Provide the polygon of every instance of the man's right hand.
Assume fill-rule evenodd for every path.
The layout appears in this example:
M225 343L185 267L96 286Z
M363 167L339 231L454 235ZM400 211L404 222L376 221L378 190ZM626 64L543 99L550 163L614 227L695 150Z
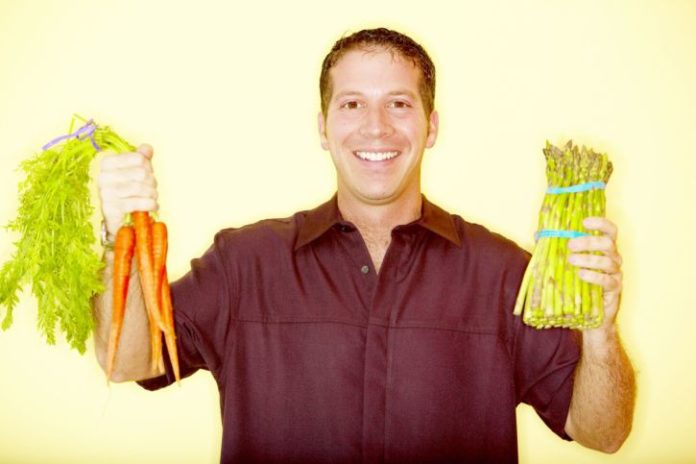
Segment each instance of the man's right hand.
M126 214L135 211L154 211L158 209L157 196L157 184L153 171L151 161L153 150L149 144L143 144L138 147L137 151L119 154L106 152L101 161L98 182L102 213L106 226L109 241L113 240Z
M98 182L102 211L107 230L107 239L112 242L127 213L135 211L154 211L158 209L156 183L151 164L153 150L149 145L143 144L134 152L118 154L108 152L102 157ZM136 266L132 266L129 284L126 313L123 320L112 380L118 382L143 379L161 375L163 370L152 370L150 364L150 330L141 288L137 275ZM95 321L94 337L96 357L106 373L108 348L112 315L114 252L105 250L104 256L105 264L103 276L105 291L97 296L93 302Z

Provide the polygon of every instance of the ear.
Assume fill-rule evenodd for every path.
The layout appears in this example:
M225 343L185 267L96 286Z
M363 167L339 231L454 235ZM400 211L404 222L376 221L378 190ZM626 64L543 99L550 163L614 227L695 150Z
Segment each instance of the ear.
M428 131L428 135L426 141L426 148L432 148L434 145L437 138L438 131L439 127L439 115L437 111L433 110L430 115L429 120Z
M326 135L326 128L325 119L323 113L320 111L317 116L318 128L321 144L322 148L325 150L329 150L329 144L328 139Z

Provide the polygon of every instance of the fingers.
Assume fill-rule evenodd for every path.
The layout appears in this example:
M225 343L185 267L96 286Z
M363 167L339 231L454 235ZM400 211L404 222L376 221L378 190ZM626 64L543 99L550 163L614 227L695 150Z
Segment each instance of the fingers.
M572 239L568 241L568 246L571 251L582 252L588 252L595 251L608 253L616 251L616 242L618 231L617 226L611 221L603 217L588 217L583 220L583 225L587 230L594 231L599 231L603 235L591 235Z
M154 153L154 151L151 145L147 144L141 144L137 149L136 151L144 156L148 159L151 159Z
M151 161L153 150L150 145L145 144L138 146L138 151L120 154L110 153L105 153L101 160L98 181L102 210L107 229L110 234L115 234L122 222L125 214L135 211L154 211L158 209L157 198L157 184L153 171Z
M590 252L594 251L605 252L611 252L615 250L615 243L608 235L602 235L600 236L585 236L571 239L568 243L569 250L577 252Z
M617 226L611 221L606 218L602 217L588 217L583 220L583 225L586 229L591 230L599 231L608 236L615 242L617 238Z
M568 241L568 249L572 252L568 257L568 262L581 268L594 269L606 273L616 273L620 272L623 260L617 250L616 245L615 238L617 234L617 228L612 222L604 218L596 217L591 217L586 219L583 223L589 230L596 230L601 232L605 235L591 235L575 238Z
M615 292L621 290L621 279L622 281L621 273L615 274L607 274L587 269L580 269L578 272L578 276L583 280L589 283L601 286L605 292Z
M583 225L587 230L599 232L603 235L590 235L568 240L568 248L570 252L567 259L569 263L578 267L578 275L580 279L591 284L599 285L603 289L604 307L606 317L613 320L618 309L622 287L623 274L621 268L623 260L616 247L617 229L616 225L608 219L601 217L588 217L583 221Z
M152 168L150 158L138 152L121 153L105 152L101 160L101 171L109 171L121 169L138 168L152 171ZM153 153L149 152L149 156L151 157Z
M137 182L124 182L122 183L117 183L112 186L104 187L101 192L102 201L116 201L120 200L141 198L148 199L157 200L158 196L156 186L147 183Z
M100 186L111 186L117 184L127 184L129 183L145 185L156 189L157 183L152 171L145 168L135 167L134 168L114 169L102 169L98 177L98 182Z
M617 253L613 253L606 255L582 254L571 254L567 257L569 263L581 268L591 269L610 274L616 273L620 271L621 259Z

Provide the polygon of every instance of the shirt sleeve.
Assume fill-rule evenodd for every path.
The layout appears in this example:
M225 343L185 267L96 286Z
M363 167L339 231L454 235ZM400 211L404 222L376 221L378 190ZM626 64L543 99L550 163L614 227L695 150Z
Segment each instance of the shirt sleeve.
M547 426L563 439L570 440L564 429L572 396L575 368L579 358L579 347L574 332L567 329L535 329L522 324L518 329L516 352L516 385L517 401L531 405Z
M231 326L229 285L228 274L225 268L223 237L219 232L209 249L201 257L191 261L191 269L182 277L171 284L171 291L174 315L177 349L181 378L188 377L200 369L209 370L217 379L220 374L228 335ZM156 390L169 385L175 381L169 354L163 339L163 350L165 369L164 375L136 382L147 390Z
M545 329L537 329L523 324L522 317L512 316L512 354L514 365L515 386L517 403L523 402L532 406L540 417L551 430L565 440L571 440L564 430L572 396L575 369L580 356L580 345L577 333L572 330L559 328ZM515 289L506 296L511 315L529 256L526 252L521 266L513 266L510 273L511 281L516 283L507 289Z

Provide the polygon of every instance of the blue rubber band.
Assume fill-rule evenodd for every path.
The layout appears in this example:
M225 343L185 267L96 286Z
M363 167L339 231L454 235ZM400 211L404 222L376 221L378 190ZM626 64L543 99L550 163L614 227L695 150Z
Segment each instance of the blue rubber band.
M552 194L575 193L583 192L594 189L602 189L606 188L606 183L601 181L593 181L574 185L566 187L549 187L545 193Z
M543 229L534 234L537 241L541 238L567 238L569 239L581 237L589 235L588 233L576 231L564 230Z

